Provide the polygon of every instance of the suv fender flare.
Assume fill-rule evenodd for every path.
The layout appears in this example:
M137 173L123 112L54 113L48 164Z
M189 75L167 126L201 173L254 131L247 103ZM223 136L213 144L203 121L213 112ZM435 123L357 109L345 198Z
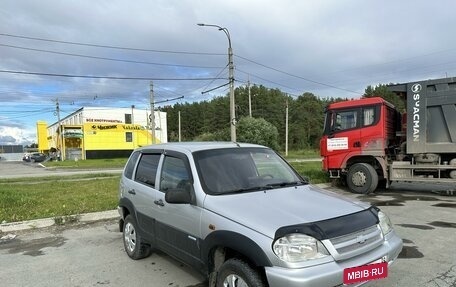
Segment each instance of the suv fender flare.
M124 220L125 218L128 214L132 214L134 218L136 218L137 220L136 211L132 202L127 198L120 198L119 203L119 207L123 209L127 209L128 211L128 213L127 214L124 210L123 212L121 220Z
M226 247L238 252L249 259L257 266L272 266L272 264L260 246L259 246L251 239L241 234L235 232L222 230L220 231L215 231L211 233L204 239L202 249L202 257L208 264L211 250L217 247Z

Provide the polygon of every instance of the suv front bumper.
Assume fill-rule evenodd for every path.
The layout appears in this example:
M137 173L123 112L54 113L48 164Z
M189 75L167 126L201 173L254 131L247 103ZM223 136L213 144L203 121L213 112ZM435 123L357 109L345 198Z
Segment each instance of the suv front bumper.
M270 287L302 287L313 286L326 287L343 286L343 272L345 268L349 268L364 265L386 256L389 266L396 260L402 248L402 241L393 231L385 237L388 239L379 247L367 253L354 258L338 262L332 262L305 268L294 269L272 266L274 267L265 267L266 276ZM361 286L367 282L350 285L348 286Z

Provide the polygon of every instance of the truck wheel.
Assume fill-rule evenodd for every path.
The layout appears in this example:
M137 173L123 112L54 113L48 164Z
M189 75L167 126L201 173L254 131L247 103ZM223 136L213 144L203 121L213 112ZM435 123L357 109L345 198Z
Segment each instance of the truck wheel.
M378 182L378 176L375 170L371 165L364 163L358 163L351 166L348 173L347 180L347 184L349 188L352 192L357 193L368 194L372 192L377 188Z
M133 259L136 260L144 258L150 255L150 246L145 244L140 236L137 232L137 227L136 222L132 216L128 215L125 219L123 230L123 241L125 250L128 256Z
M230 259L223 263L219 270L217 277L217 281L216 286L219 287L264 287L265 285L259 273L242 260L233 258L234 259Z

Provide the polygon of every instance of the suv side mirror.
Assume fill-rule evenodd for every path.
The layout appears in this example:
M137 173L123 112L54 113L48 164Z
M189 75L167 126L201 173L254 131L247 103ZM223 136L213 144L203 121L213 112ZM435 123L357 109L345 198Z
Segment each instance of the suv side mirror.
M165 201L172 204L190 204L192 201L192 197L190 191L187 189L179 188L175 188L177 189L169 189L165 194Z

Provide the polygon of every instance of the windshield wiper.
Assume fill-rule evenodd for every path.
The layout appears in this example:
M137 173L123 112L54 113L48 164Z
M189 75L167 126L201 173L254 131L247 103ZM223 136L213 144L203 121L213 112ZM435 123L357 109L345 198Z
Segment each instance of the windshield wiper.
M228 194L233 194L247 192L256 191L272 189L273 187L269 185L265 185L267 186L258 186L245 188L235 189L237 190L232 190L220 193L221 194L223 195Z
M309 183L305 181L292 181L290 182L280 182L267 184L266 186L273 187L271 188L278 187L285 187L292 186L305 185Z

